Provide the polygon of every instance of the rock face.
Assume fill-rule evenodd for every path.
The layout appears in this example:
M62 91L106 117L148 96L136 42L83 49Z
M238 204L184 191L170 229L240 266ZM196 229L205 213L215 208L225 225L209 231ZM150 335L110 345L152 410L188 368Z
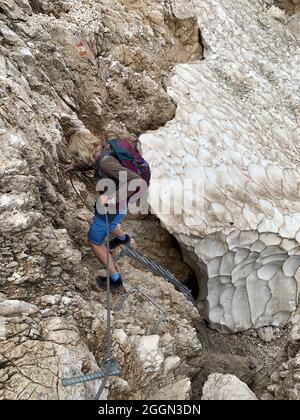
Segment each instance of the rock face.
M175 15L183 17L197 17L202 37L205 60L199 63L178 65L168 90L177 104L176 117L162 128L141 136L142 150L153 167L153 175L151 204L167 229L178 238L187 261L197 273L200 287L199 305L208 312L209 320L218 328L234 331L241 331L268 325L279 326L286 323L297 306L299 296L300 264L299 146L300 129L298 116L299 102L300 49L299 43L290 30L290 25L283 11L263 1L191 1L187 3L179 0L173 3ZM171 187L176 186L172 204L178 208L171 214L163 208Z
M232 375L224 375L215 373L210 375L205 385L204 383L202 400L257 400L255 394L249 389L247 385L234 376Z
M285 347L283 350L281 359L278 367L270 377L271 383L268 387L268 393L264 394L264 399L279 400L300 400L300 315L298 310L292 321L292 327Z
M158 128L175 115L175 104L166 92L165 82L175 62L185 62L203 56L198 36L198 27L194 18L177 19L166 2L126 0L83 1L3 0L0 6L0 171L1 180L0 215L1 234L0 277L0 399L92 399L100 383L92 382L84 386L62 388L62 377L97 371L105 355L106 316L104 294L94 290L97 262L90 257L85 238L91 216L74 196L59 161L66 161L65 136L73 126L85 127L97 135L105 129L106 133L122 133L134 140L141 131ZM186 362L192 353L202 350L193 322L199 319L198 313L172 287L144 272L125 265L123 273L127 289L139 285L169 312L168 321L155 332L150 331L159 315L151 305L144 314L145 303L140 295L129 298L131 304L114 313L114 354L122 370L122 377L111 379L104 395L110 398L129 398L145 399L154 394L170 398L188 398L190 390L189 374L194 370ZM87 195L85 184L75 181L81 193Z
M275 2L274 3L284 10L285 10L288 15L292 15L296 13L298 12L296 11L300 11L300 1L298 0L275 0Z
M298 145L299 127L296 113L299 107L299 59L297 39L296 11L289 19L280 10L261 1L160 0L2 0L0 6L0 290L0 399L92 399L100 384L95 382L69 388L62 387L61 378L97 371L106 354L106 296L94 287L98 267L87 246L85 236L91 215L73 194L68 178L63 172L62 163L69 159L65 145L66 136L76 127L84 127L96 135L124 134L134 141L140 133L166 126L141 138L144 151L153 168L154 190L159 179L165 187L186 177L204 181L200 195L204 210L194 213L191 204L184 205L184 215L166 216L154 202L153 207L167 227L179 240L186 259L198 275L201 292L199 302L205 307L208 290L210 319L216 325L234 331L267 325L281 325L287 321L298 301L299 261ZM113 354L122 369L121 377L111 378L103 396L112 399L189 399L191 392L191 378L198 370L192 362L203 351L195 326L199 321L198 311L170 285L122 259L119 266L127 291L138 286L167 312L166 321L155 328L160 312L139 293L131 295L121 308L119 299L113 299ZM289 379L297 373L297 353L293 344L286 371ZM74 180L76 186L85 199L90 199L84 182ZM276 386L275 395L285 396L288 383L284 381ZM167 82L175 63L181 63L168 90ZM248 367L240 360L240 369L248 378ZM168 204L167 195L158 194L161 204ZM214 363L219 364L222 358L216 357Z
M299 11L294 15L290 17L288 22L288 26L290 30L299 42L300 42L300 23L299 25L300 19L300 8Z
M94 276L91 280L89 297L76 291L35 297L36 306L23 301L0 299L0 318L2 325L0 360L1 367L0 386L0 399L92 399L100 385L99 381L67 388L62 387L62 378L98 371L100 363L105 359L106 343L106 321L105 294L93 289ZM203 350L194 326L199 320L199 313L182 295L174 290L173 286L165 284L163 280L134 268L123 260L120 267L127 291L137 286L167 312L165 322L155 327L160 315L159 311L139 293L133 294L121 305L124 296L113 297L113 354L122 370L121 378L110 379L104 396L113 399L148 399L155 395L157 399L189 399L191 391L191 383L189 378L196 369L188 364L188 359Z
M253 384L256 373L253 363L250 358L232 354L230 354L228 350L223 352L217 343L213 343L214 353L203 353L199 356L200 360L195 360L194 364L198 369L197 373L193 376L192 387L193 392L192 397L193 400L201 400L203 395L203 388L209 377L216 372L219 374L228 375L228 374L237 378L244 383L249 386ZM241 348L247 348L247 354L250 355L251 351L249 346L245 347L241 344ZM222 344L228 338L233 336L224 336L222 333Z

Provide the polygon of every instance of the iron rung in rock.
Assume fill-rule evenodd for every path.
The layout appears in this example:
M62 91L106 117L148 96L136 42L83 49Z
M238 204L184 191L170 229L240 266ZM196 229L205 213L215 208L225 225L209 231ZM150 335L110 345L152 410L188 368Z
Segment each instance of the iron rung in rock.
M107 377L112 376L116 376L120 375L121 371L118 365L114 359L108 359L101 364L101 370L92 374L83 375L75 377L70 378L66 378L62 380L62 383L64 387L80 384Z
M122 254L139 262L146 268L152 272L153 274L161 276L165 278L169 282L174 285L177 290L184 294L186 298L192 302L196 306L197 306L195 301L189 289L181 283L167 270L138 251L128 245L123 245L123 249L124 253Z

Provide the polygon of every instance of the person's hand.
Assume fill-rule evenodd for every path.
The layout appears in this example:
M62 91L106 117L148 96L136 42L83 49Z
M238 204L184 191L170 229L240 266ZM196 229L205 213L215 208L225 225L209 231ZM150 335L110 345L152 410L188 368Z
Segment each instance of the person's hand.
M109 200L108 196L104 195L101 195L100 197L100 201L102 205L107 206L108 206Z
M64 172L67 173L68 173L75 169L76 164L75 163L71 163L71 164L66 165L64 169Z

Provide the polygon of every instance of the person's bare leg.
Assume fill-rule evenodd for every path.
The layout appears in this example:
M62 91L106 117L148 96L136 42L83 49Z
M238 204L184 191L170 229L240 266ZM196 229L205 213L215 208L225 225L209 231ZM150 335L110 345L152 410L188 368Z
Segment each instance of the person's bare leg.
M116 228L112 230L112 233L115 234L113 235L117 237L125 235L125 232L121 229L121 225L119 223Z
M89 243L95 255L102 264L106 267L107 253L107 247L104 245L98 245L100 246L90 243ZM108 264L108 265L110 273L116 273L117 271L113 262L111 255L109 253Z

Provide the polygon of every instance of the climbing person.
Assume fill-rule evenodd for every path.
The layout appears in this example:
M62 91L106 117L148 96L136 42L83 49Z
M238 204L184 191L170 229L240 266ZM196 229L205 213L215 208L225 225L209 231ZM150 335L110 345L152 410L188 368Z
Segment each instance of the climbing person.
M123 288L122 279L104 242L107 232L107 222L109 233L113 234L114 238L110 240L109 245L110 250L130 242L130 237L121 228L120 223L126 214L129 203L133 203L140 199L147 189L150 181L150 170L147 163L130 144L125 138L118 137L112 139L108 142L103 141L105 137L97 138L87 130L79 130L70 137L68 148L75 161L66 167L65 171L94 169L97 181L97 190L100 194L95 205L95 213L88 232L88 242L101 264L108 268L110 276L110 287L113 292ZM97 276L97 284L101 289L105 289L107 285L107 276Z

